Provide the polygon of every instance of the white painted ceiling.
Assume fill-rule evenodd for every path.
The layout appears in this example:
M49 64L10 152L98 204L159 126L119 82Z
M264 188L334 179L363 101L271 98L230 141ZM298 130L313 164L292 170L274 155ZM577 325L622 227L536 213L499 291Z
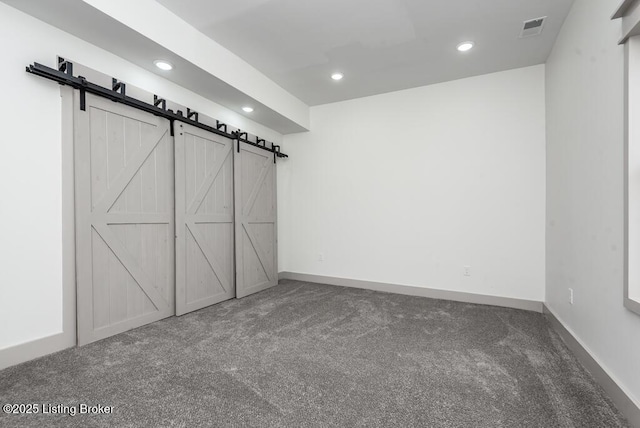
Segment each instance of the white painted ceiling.
M309 105L318 105L542 63L546 61L573 0L230 0L156 0L206 35L233 52ZM540 36L518 39L524 21L548 15L543 32ZM473 40L477 47L465 54L458 53L455 46L466 40ZM331 81L330 73L341 70L346 77L340 82Z
M181 54L146 37L121 22L93 7L83 0L0 0L9 5L119 56L143 68L230 109L232 111L283 134L305 131L305 127L291 118L280 113L268 105L263 104L236 88L185 59ZM163 72L156 68L153 61L159 58L169 60L176 68L170 73ZM66 46L60 46L57 54L73 61L79 60L68 53ZM241 107L248 104L254 107L255 111L250 114L242 112ZM43 64L54 68L55 58ZM183 45L186 50L192 46ZM149 2L161 9L157 4ZM119 79L122 76L112 76Z

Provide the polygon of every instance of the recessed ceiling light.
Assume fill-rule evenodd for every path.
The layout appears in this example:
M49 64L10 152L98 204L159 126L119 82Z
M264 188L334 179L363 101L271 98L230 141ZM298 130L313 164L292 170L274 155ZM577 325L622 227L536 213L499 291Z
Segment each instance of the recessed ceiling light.
M242 110L248 113L250 113L254 111L255 110L251 107L247 106L243 107L242 106Z
M153 62L157 67L161 69L161 70L168 71L173 69L173 65L170 62L162 60L157 60Z
M335 73L331 75L331 77L332 79L338 81L342 79L344 77L342 73Z
M470 50L474 47L474 43L470 41L466 41L466 42L461 43L457 46L457 50L461 52L466 52Z

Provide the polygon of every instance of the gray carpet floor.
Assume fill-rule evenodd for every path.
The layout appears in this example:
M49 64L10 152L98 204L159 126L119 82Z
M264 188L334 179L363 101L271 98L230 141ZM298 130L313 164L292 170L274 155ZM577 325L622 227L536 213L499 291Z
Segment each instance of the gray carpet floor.
M542 315L530 312L282 280L279 286L244 299L225 302L178 318L174 317L79 348L72 349L0 371L0 403L97 404L113 406L113 414L91 415L0 415L0 427L88 426L121 427L275 426L408 427L626 427L626 422L585 369L580 365Z

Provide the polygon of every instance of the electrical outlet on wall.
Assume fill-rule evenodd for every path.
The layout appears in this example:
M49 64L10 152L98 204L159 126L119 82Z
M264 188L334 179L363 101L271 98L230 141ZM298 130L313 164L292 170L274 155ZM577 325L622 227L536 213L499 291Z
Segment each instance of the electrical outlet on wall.
M464 266L463 269L463 275L469 277L471 276L471 266Z
M574 290L571 288L568 289L569 293L569 302L572 306L574 303Z
M322 253L318 253L318 255L317 259L319 262L323 262L324 260L324 254Z

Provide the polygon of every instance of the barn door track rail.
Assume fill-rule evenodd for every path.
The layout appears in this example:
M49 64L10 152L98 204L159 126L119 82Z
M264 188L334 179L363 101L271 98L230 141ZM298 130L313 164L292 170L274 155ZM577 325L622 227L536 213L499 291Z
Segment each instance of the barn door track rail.
M124 104L169 120L171 124L171 135L173 136L174 121L185 123L212 133L238 141L238 148L240 142L248 144L273 153L275 164L276 158L287 158L288 156L280 151L280 146L266 141L257 136L254 141L250 141L248 134L240 130L228 132L227 125L216 120L216 126L214 127L199 122L199 116L197 112L188 108L185 116L181 110L175 111L166 108L166 100L155 95L153 104L149 104L126 95L126 84L113 78L111 89L92 83L82 76L73 76L73 64L59 57L58 70L36 63L26 67L26 72L57 82L62 85L70 86L80 91L80 109L85 110L86 106L85 97L87 92L119 103Z

